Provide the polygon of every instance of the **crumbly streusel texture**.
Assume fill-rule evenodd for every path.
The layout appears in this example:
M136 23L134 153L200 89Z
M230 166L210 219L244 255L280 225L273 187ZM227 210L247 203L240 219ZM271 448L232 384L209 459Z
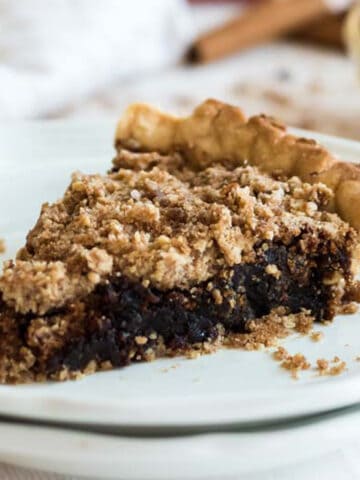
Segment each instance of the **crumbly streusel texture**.
M200 172L177 170L167 171L162 164L153 166L149 171L122 168L106 176L75 174L64 198L52 205L44 205L38 222L28 236L25 248L20 251L16 260L6 264L0 286L5 301L19 312L41 314L91 292L97 284L113 272L120 272L129 278L160 289L187 288L209 279L224 268L254 260L254 244L260 242L291 242L292 238L302 234L302 248L316 250L324 237L327 241L350 240L353 232L339 217L324 210L331 198L331 191L323 184L304 184L296 177L283 181L274 180L253 167L239 167L231 171L222 166L210 167ZM131 158L131 153L120 151L114 165L121 165L123 155Z
M194 157L181 149L141 152L141 145L128 140L122 144L118 137L117 151L112 170L106 175L74 174L64 197L54 204L44 204L39 219L14 261L7 262L0 280L1 301L0 314L0 381L7 382L75 378L80 374L127 364L131 361L151 359L188 350L202 351L235 338L238 345L266 344L266 332L283 336L282 321L292 315L309 319L328 320L352 300L357 289L352 271L358 241L356 230L334 213L334 190L323 183L307 183L295 176L287 177L277 169L272 176L256 166L236 165L220 152L208 162L205 153L201 162L194 163ZM160 124L154 136L159 135L164 127ZM259 331L261 319L265 328Z

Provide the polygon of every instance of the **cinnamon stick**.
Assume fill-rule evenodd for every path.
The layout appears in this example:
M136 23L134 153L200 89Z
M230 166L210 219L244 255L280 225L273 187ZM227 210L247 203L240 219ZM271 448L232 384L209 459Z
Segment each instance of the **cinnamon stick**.
M221 26L199 37L188 51L187 60L194 62L209 62L218 59L241 49L252 46L281 35L286 34L332 11L331 6L334 1L324 0L268 0L249 8L241 15Z
M308 42L314 44L332 48L339 50L345 50L345 42L343 36L343 26L345 18L345 14L340 14L336 15L332 14L328 14L293 32L289 37L292 39Z

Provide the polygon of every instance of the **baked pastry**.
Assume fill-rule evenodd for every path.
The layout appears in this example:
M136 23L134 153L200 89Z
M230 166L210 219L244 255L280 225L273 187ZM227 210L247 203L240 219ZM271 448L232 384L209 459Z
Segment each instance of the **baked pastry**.
M360 225L360 214L354 206L360 199L360 168L338 161L314 142L287 135L284 127L264 115L247 120L239 109L210 99L197 108L191 117L184 119L175 118L144 105L131 105L116 130L116 154L111 171L105 175L74 174L64 197L55 203L43 205L40 216L15 261L6 262L0 282L0 382L11 382L75 378L84 373L126 365L132 361L151 360L160 356L211 349L212 345L227 342L234 335L251 335L262 324L269 326L274 318L276 326L287 319L326 321L343 311L359 296L355 276Z

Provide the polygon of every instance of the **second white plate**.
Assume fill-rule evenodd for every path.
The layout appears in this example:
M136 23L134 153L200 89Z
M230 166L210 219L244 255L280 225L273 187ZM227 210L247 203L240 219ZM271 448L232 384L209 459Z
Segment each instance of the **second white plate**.
M8 463L70 475L80 475L88 477L134 480L208 480L244 478L278 478L279 469L281 478L358 478L360 474L358 462L360 447L358 428L360 413L358 408L321 416L271 429L236 432L151 438L105 435L54 428L0 423L0 460Z

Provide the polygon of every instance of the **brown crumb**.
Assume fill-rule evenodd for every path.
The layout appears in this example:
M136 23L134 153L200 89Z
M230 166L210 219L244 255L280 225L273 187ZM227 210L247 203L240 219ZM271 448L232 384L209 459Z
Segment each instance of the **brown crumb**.
M273 358L277 361L281 361L289 357L289 353L288 352L284 347L280 346L279 346L275 352L273 352Z
M190 350L190 351L186 353L186 357L189 359L195 359L200 358L198 357L202 354L200 353L202 352L194 350Z
M311 340L315 341L313 342L318 342L323 339L324 335L323 332L317 331L312 331L310 335Z
M329 373L329 375L334 376L338 375L342 373L346 370L346 363L344 360L336 365L331 367Z
M313 326L313 319L309 311L304 310L301 314L298 314L296 323L295 328L295 329L298 333L305 334L303 335L308 334L311 330Z
M2 254L6 252L6 247L5 240L1 238L0 239L0 254Z
M281 275L281 273L277 266L274 264L269 264L265 269L266 273L273 276L277 279L279 279Z
M136 336L135 339L135 343L138 345L143 345L147 343L148 341L147 337L143 336Z
M281 362L280 366L284 369L289 370L291 373L292 378L297 379L299 371L305 370L309 370L311 368L311 364L309 363L304 355L300 353L296 353L295 355L289 355Z
M316 369L319 371L319 375L325 375L329 367L329 363L328 360L321 358L316 360L317 365Z
M346 369L346 362L341 360L338 356L336 356L332 359L331 363L335 363L335 365L331 366L329 361L325 359L318 359L316 363L318 364L315 368L318 372L319 376L334 376L342 374Z
M273 358L277 361L281 362L280 365L283 369L290 371L292 378L298 379L298 373L304 370L308 370L313 367L303 354L299 353L292 355L283 347L279 346L272 354ZM319 376L334 376L343 373L346 369L346 362L342 361L338 356L334 356L334 358L330 361L324 358L317 359L316 364L313 368L317 371ZM360 362L360 356L356 358ZM329 366L331 362L333 365Z
M355 302L351 302L345 304L340 307L339 308L339 313L342 314L352 314L357 312L359 307L357 303Z

